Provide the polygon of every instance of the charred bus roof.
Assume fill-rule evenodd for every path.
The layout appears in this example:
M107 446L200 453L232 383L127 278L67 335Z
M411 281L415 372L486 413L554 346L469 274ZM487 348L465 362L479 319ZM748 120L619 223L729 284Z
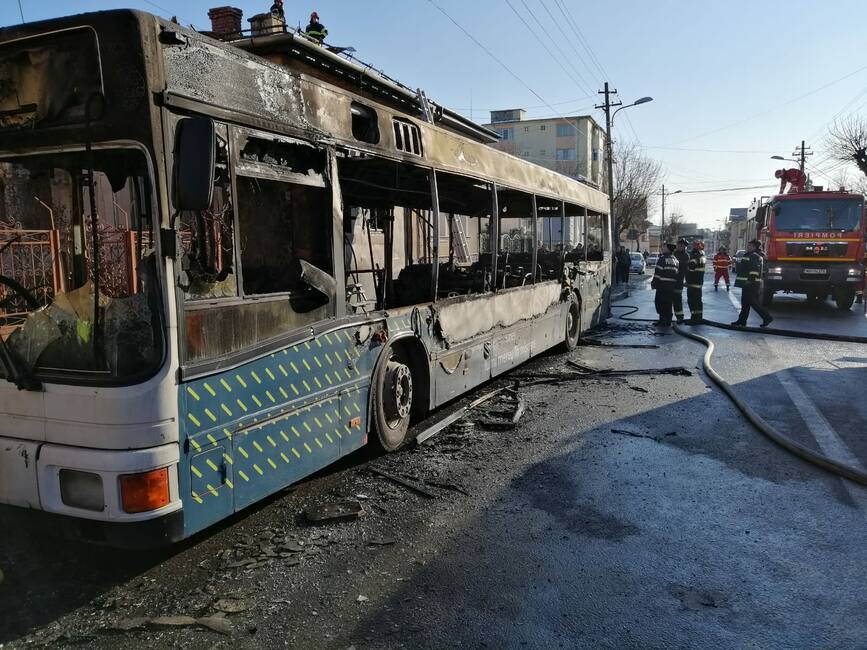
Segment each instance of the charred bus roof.
M74 33L72 53L87 52L81 74L91 95L101 84L105 99L105 114L91 124L96 139L149 139L159 105L181 112L205 114L220 120L343 148L351 155L375 155L468 176L506 187L563 200L598 214L609 212L606 194L568 177L490 147L484 128L433 104L433 122L418 118L419 110L406 86L399 94L385 79L369 76L352 88L351 63L304 39L287 33L225 42L144 12L118 10L85 14L0 29L0 82L0 105L7 127L1 132L10 149L34 148L44 142L81 142L87 99L64 90L63 76L38 71L30 47L44 39L67 39ZM1 66L18 57L32 68L24 75L39 82L20 102ZM67 96L68 118L59 120L49 105L60 96ZM337 76L333 71L339 65L345 69Z

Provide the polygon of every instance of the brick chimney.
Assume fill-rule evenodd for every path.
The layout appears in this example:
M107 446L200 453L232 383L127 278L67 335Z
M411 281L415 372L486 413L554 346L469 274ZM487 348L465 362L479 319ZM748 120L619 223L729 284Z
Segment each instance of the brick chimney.
M241 9L229 6L210 8L208 15L212 24L212 33L218 38L226 40L240 37L243 13Z

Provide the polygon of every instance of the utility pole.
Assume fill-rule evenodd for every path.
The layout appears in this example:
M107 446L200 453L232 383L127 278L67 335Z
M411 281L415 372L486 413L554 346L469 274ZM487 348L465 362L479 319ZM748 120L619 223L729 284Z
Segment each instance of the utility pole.
M617 242L619 245L619 226L615 214L615 210L612 143L611 131L612 123L612 115L611 110L613 107L622 106L622 102L611 103L611 95L617 93L616 89L614 90L609 89L609 85L606 81L604 84L604 90L598 92L598 94L604 95L605 100L603 104L595 106L595 108L604 110L606 118L606 149L608 180L609 204L609 210L612 222L612 248Z
M659 247L659 252L662 253L662 247L665 241L665 198L666 196L665 187L663 183L662 188L661 211L661 225Z
M792 155L798 158L800 166L800 170L803 174L805 171L806 157L814 155L812 151L810 151L811 147L805 147L805 140L802 140L800 146L796 148Z

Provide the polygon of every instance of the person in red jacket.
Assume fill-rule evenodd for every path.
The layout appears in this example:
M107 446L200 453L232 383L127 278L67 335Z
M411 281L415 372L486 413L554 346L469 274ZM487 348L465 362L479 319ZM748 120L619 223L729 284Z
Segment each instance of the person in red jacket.
M726 290L730 292L730 278L729 271L733 259L729 256L725 247L720 247L713 259L714 273L714 290L717 291L720 279L725 279Z

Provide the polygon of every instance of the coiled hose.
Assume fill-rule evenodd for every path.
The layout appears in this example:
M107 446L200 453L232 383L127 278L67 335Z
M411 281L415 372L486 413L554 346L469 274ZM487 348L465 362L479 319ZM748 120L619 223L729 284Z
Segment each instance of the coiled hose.
M711 362L715 347L714 342L703 336L686 331L675 324L673 329L679 335L701 343L706 346L703 362L703 369L711 379L729 398L753 426L771 440L791 453L822 469L867 487L867 473L821 454L787 437L774 428L737 396L732 386L715 371ZM800 333L802 338L825 340L844 340L848 342L867 342L864 337L842 337L809 333ZM755 328L743 328L723 325L723 329L728 329L766 334L776 334L780 332L788 332L783 336L796 336L797 332L790 330L778 330ZM635 313L640 308L632 305L612 305L612 308L628 308L632 310L621 316L622 320L641 322L653 322L654 319L626 318L629 314ZM716 323L704 321L707 325L718 326Z

